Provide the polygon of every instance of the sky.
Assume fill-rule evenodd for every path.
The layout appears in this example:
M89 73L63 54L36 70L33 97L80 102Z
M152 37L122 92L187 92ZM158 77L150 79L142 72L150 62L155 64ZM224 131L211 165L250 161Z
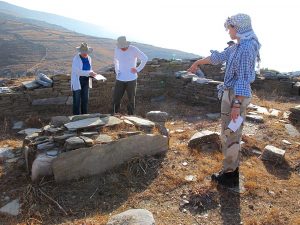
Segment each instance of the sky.
M84 0L84 1L72 0L4 0L7 2L30 9L52 13L80 20L101 26L115 33L122 35L126 35L128 40L168 48L176 49L197 54L203 56L208 56L211 50L221 50L225 48L230 38L223 25L227 17L239 13L245 13L251 16L253 28L259 39L262 45L261 50L261 67L278 70L282 72L296 71L300 71L300 28L299 24L300 20L300 0L274 0L270 1L262 0L145 0Z

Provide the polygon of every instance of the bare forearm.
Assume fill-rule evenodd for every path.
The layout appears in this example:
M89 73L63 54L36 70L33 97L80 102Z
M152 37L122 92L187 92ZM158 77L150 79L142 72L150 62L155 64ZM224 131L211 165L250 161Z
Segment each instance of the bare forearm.
M198 66L200 65L211 64L210 57L210 56L202 59L200 59L193 63Z
M198 66L201 65L207 64L211 64L210 57L205 57L207 58L200 59L194 62L190 68L189 67L188 71L194 73L198 70Z

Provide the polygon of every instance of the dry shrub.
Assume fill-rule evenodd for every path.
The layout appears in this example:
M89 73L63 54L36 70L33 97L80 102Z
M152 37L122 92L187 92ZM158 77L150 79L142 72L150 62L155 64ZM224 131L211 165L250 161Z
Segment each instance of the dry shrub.
M18 140L8 139L4 139L6 140L0 141L0 146L4 146L6 145L10 147L17 148L23 147L22 146L22 141Z
M2 120L1 118L0 125L0 134L1 138L6 137L10 130L11 124L10 120L7 118L3 118Z
M26 125L27 127L38 128L43 126L42 120L41 120L39 116L35 115L33 116L31 116L25 120Z
M271 209L269 213L268 213L263 217L261 221L261 225L283 225L287 224L288 219L287 216L282 213L279 209L275 208Z
M260 188L260 187L257 182L253 181L246 181L244 185L244 186L249 193L251 194L255 194L255 191Z
M246 225L259 225L259 224L255 218L251 218L243 223Z
M289 224L292 225L300 225L300 217L299 217L292 219Z
M181 141L190 139L190 135L187 133L185 133L180 135L176 138Z

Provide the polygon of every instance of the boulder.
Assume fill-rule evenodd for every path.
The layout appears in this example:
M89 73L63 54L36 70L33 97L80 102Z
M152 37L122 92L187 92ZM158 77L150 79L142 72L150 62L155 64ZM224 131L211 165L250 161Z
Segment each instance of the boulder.
M155 225L155 221L153 216L151 212L145 209L131 209L129 210L128 210L119 214L112 216L109 220L107 224L108 225L126 225L124 224L131 225Z

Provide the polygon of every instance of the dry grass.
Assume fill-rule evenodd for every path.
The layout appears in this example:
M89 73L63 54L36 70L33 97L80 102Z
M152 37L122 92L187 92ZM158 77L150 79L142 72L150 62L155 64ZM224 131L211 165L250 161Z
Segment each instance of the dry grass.
M116 214L131 208L145 208L153 213L157 224L182 224L186 225L197 224L236 224L259 225L290 225L299 224L299 196L300 176L296 169L300 164L300 148L296 143L297 139L288 137L283 124L275 122L279 119L271 118L266 118L266 123L262 125L254 125L260 130L253 136L244 135L243 139L245 143L242 151L241 173L245 178L246 193L240 195L220 189L211 183L209 178L212 173L217 171L221 168L223 156L217 149L210 152L197 149L191 149L187 147L188 139L198 131L204 129L219 131L219 121L214 122L206 120L188 122L187 117L193 115L194 108L183 104L181 114L177 114L177 110L170 112L172 119L166 123L166 127L171 131L169 143L170 148L166 155L154 157L137 158L122 166L102 175L61 184L57 184L50 178L43 180L40 184L32 185L22 168L16 168L5 175L0 170L0 193L4 192L12 198L22 196L23 210L22 216L11 219L0 215L0 220L7 224L106 224L111 214ZM282 164L274 164L262 161L255 155L251 153L252 149L263 150L266 144L271 144L286 149L286 161ZM7 138L0 141L0 146L8 145L9 146L20 147L21 142L14 138ZM126 129L131 131L135 129L122 126L117 126L113 128L104 128L101 132L109 132L117 136L118 131ZM58 206L42 195L39 189L59 203L69 215L66 216ZM38 118L33 117L27 123L31 125L40 125L45 123ZM197 182L189 182L184 179L188 175L193 175L197 178ZM292 142L292 146L283 146L281 140L286 139ZM174 102L168 102L162 108L172 108ZM190 202L183 206L179 205L184 198ZM270 100L265 100L265 107ZM179 129L184 132L175 132ZM286 109L289 103L285 103ZM8 130L8 126L2 130Z

